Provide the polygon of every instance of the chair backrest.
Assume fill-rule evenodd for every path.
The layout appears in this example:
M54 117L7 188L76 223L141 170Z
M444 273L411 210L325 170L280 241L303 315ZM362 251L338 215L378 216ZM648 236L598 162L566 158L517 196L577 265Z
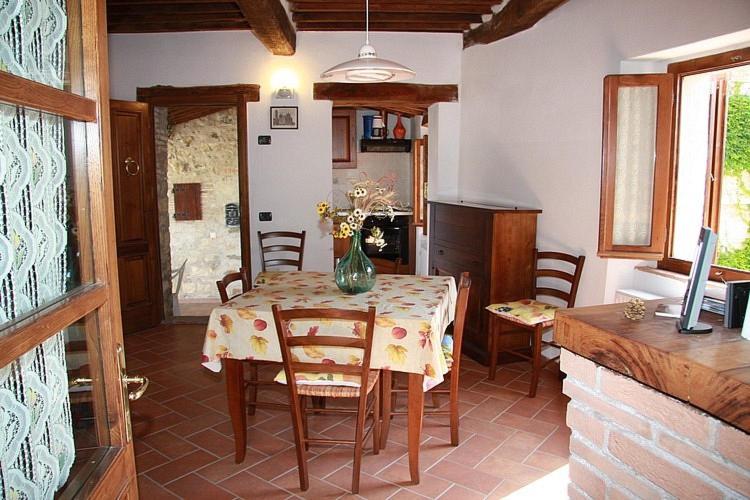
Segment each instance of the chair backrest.
M404 266L400 257L394 260L387 259L374 257L369 257L376 269L376 272L380 274L405 274L407 270L407 266Z
M266 271L267 267L286 266L296 267L298 271L302 269L306 231L299 232L279 231L262 233L258 231L262 265L262 270ZM286 239L297 240L291 243L278 243L268 242L272 239ZM274 257L268 254L276 254L282 252L288 254ZM297 254L296 258L291 258L287 256L290 253Z
M460 360L462 349L462 343L468 300L471 284L470 274L467 272L463 272L460 278L453 325L453 365L452 369L460 370Z
M533 285L533 297L544 296L554 297L566 303L568 308L574 306L585 259L585 255L576 256L559 252L540 252L534 249L535 279ZM555 261L555 265L551 267L541 267L539 262L539 261ZM553 283L566 282L565 288L553 286ZM564 266L569 268L572 264L572 272L561 270ZM540 277L544 279L544 286L538 285Z
M243 267L237 272L229 273L216 283L222 303L225 303L243 293L249 291L252 287L249 275L248 268ZM227 291L227 287L232 283L238 281L242 281L242 292L229 297Z
M362 389L367 387L372 347L376 308L371 305L367 311L340 309L283 309L276 303L272 308L288 385L292 386L292 397L297 397L295 380L297 372L308 372L312 373L356 375L360 377ZM310 335L302 334L294 336L289 326L291 322L312 320L364 322L364 337L327 335L323 334ZM304 349L309 348L315 349L321 347L336 347L353 348L362 350L361 365L326 363L326 358L320 357L317 362L300 362L293 356L292 348ZM366 395L366 390L361 390L360 395Z

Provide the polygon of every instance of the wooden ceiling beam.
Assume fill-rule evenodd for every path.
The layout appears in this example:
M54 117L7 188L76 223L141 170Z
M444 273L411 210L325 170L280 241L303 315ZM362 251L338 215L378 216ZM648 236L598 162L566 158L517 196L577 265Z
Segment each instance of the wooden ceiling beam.
M568 0L509 0L507 4L488 21L464 34L464 48L479 44L488 44L526 30L530 28L552 11L566 2Z
M149 6L156 5L171 5L173 6L177 4L200 4L207 5L227 2L227 0L107 0L107 6L110 7L114 6L141 5L145 5Z
M235 0L252 28L255 35L261 42L268 49L275 55L293 55L296 50L296 32L280 0Z
M189 25L193 23L232 22L237 22L244 23L246 29L250 29L249 28L241 12L214 13L199 13L186 13L178 15L172 14L157 14L143 15L136 13L125 15L112 15L109 21L113 24L126 24L137 25L137 23L167 25L173 24L184 25Z
M108 22L108 33L154 33L177 32L208 31L239 30L249 30L248 22L244 21L221 21L199 22L183 23L185 22L151 23L144 22L128 23Z
M461 33L469 27L468 24L443 24L421 23L402 23L394 22L370 24L369 31L378 32L392 31L395 32L430 32L453 33ZM297 26L298 31L365 31L361 23L329 23L307 22L299 22Z
M207 4L155 4L141 5L117 4L108 6L107 13L109 17L115 17L131 15L143 16L160 15L170 15L175 16L175 11L181 14L188 14L201 13L206 14L229 13L227 12L236 13L241 16L239 8L235 2L219 2Z
M452 23L456 24L469 23L482 23L482 14L446 13L392 13L370 12L369 20L371 24L376 24L382 22L419 23L431 24ZM304 22L328 22L332 23L349 22L356 22L361 23L364 28L365 20L365 12L329 12L309 13L293 13L293 19L295 23Z
M407 4L402 2L397 4L375 1L370 3L370 12L393 13L414 13L418 12L435 13L455 13L478 14L488 14L492 12L490 5L486 4L464 3L437 4L427 3L411 3ZM315 2L296 3L290 2L291 5L290 10L295 13L312 12L358 12L363 13L365 10L363 5L353 4L341 4L319 1Z
M458 102L458 86L453 84L441 85L414 84L404 83L375 83L371 84L318 82L313 84L313 99L318 100L330 100L336 102L370 102L377 107L377 103L399 102L422 106L428 106L436 102Z

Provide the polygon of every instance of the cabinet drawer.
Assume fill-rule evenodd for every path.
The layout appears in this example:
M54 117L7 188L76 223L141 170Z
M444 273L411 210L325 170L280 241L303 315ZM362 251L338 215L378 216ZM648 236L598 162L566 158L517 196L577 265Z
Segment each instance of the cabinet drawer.
M491 218L483 211L465 207L449 206L444 206L437 204L432 207L432 238L435 242L453 246L464 247L468 245L474 248L484 248Z
M483 256L481 252L483 248L477 248L478 253L465 252L452 247L433 243L432 248L430 266L434 267L460 270L461 271L467 271L473 274L485 274L485 264Z

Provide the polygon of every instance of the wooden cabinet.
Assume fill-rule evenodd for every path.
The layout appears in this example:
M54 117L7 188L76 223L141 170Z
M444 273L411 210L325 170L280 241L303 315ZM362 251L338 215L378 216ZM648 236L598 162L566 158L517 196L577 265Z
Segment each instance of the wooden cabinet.
M344 109L334 108L332 114L332 168L356 168L357 164L357 157L356 116L356 111L353 109Z
M429 258L430 274L437 274L437 269L458 279L462 271L469 271L472 283L468 304L464 336L463 351L472 358L485 364L488 362L489 329L498 327L485 309L487 305L503 301L530 297L533 283L533 253L536 243L537 214L542 210L523 209L457 202L444 202L430 201L430 243ZM500 345L512 348L518 348L528 344L528 332L519 331L508 332L500 337Z

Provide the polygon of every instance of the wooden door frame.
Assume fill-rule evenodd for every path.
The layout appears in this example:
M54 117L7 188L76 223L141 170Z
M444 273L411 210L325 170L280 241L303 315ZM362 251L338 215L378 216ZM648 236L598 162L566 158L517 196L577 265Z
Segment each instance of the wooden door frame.
M180 106L217 106L232 107L236 109L237 119L238 177L239 187L241 260L242 266L246 268L251 275L251 247L249 193L248 138L248 121L247 102L259 102L259 92L260 86L255 84L236 84L230 85L184 87L165 86L141 87L137 88L137 100L151 104L150 112L152 127L154 129L154 119L153 108L157 106L161 107Z
M425 125L429 106L441 102L458 102L458 84L443 84L439 85L407 83L379 83L375 84L318 82L313 84L313 99L318 100L331 100L334 108L366 108L380 110L385 115L392 113L398 113L409 116L421 115ZM417 207L413 206L414 214L410 217L409 232L409 272L413 274L416 270L416 227L422 227L424 236L427 234L427 226L426 213L418 214ZM417 178L412 176L412 192L416 194L418 188L423 190L423 186L416 186ZM418 155L413 144L412 151L412 169ZM421 224L414 215L422 215ZM424 183L428 180L425 172ZM427 147L424 155L428 155Z

